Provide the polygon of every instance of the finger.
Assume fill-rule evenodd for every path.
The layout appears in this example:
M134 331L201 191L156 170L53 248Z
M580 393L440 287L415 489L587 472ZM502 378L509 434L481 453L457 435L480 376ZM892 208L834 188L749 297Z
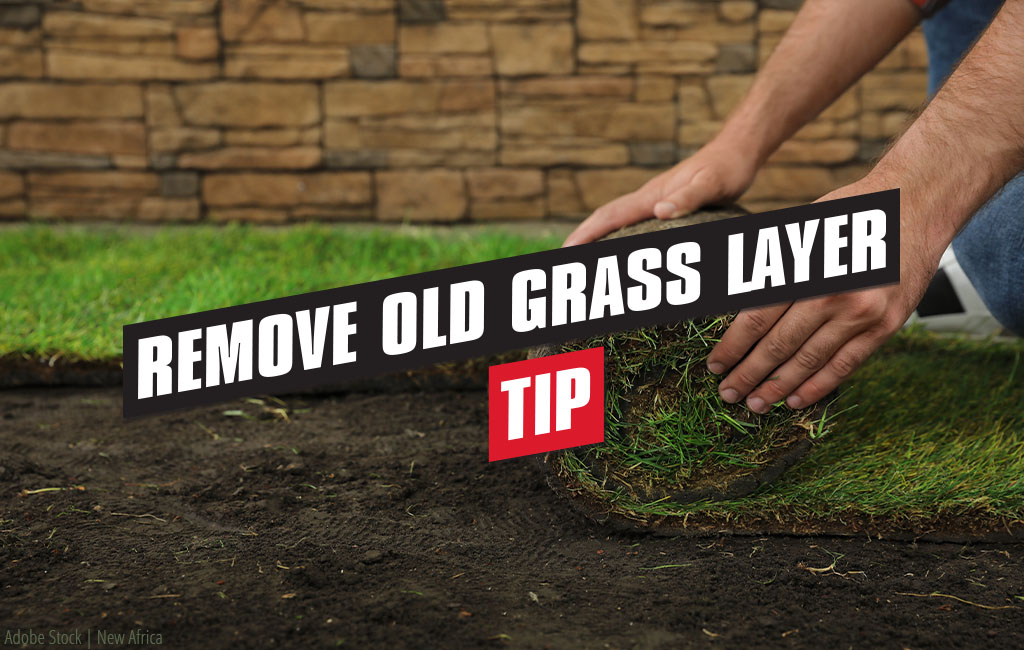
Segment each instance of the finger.
M764 413L774 404L787 397L826 364L846 342L854 338L863 332L864 328L833 320L824 324L801 346L798 351L747 397L747 405L753 412Z
M786 400L787 406L794 409L807 407L825 397L851 376L880 345L885 340L868 333L858 336L843 345L822 368L799 386Z
M653 189L644 187L634 192L622 196L600 207L577 227L565 240L563 247L591 242L617 229L652 216L654 204L657 196Z
M813 303L799 303L790 308L775 324L754 347L752 351L732 370L719 386L719 391L724 401L734 403L744 398L767 377L794 355L797 351L827 319L826 312Z
M653 210L655 217L664 220L678 218L694 211L717 198L718 184L713 175L707 170L700 170L691 178L677 186L675 190L660 199L655 205Z
M723 374L743 358L747 353L772 327L793 303L782 303L782 304L742 311L737 316L709 355L707 362L708 367L714 374Z

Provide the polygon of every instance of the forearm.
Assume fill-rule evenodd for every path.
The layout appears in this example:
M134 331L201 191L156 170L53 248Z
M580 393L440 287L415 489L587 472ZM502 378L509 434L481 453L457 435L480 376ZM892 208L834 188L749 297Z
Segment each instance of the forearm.
M871 174L901 189L905 226L922 238L925 249L933 254L939 254L978 208L1024 167L1024 52L1024 0L1008 0L988 29L928 106L873 170Z
M744 151L760 165L781 144L833 102L866 72L872 68L915 27L920 18L918 10L907 0L807 0L779 45L758 74L749 93L729 117L716 140L732 149Z

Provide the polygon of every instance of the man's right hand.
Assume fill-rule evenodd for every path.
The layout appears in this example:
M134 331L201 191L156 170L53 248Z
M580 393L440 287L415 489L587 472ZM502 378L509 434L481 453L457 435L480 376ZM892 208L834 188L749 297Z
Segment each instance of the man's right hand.
M681 217L706 205L731 202L740 196L751 184L757 169L754 157L748 152L713 141L689 158L649 181L640 188L600 207L577 227L564 242L563 246L570 246L594 241L617 229L649 218L670 219Z

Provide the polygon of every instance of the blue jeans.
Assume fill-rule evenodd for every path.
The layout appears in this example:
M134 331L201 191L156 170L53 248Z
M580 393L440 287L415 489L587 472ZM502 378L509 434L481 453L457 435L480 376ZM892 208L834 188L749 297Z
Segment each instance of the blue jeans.
M995 318L1008 329L1024 337L1024 173L1020 173L1009 182L977 212L953 241L954 252L962 268ZM1003 4L1003 0L951 0L948 5L923 23L929 58L929 96L934 95L962 57L988 25Z

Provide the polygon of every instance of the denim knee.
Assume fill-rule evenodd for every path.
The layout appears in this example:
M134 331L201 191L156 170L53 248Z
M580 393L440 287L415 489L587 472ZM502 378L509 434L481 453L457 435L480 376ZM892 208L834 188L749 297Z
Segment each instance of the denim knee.
M967 225L954 240L953 247L959 263L989 309L999 322L1018 335L1024 336L1024 172L1013 179L978 211Z

